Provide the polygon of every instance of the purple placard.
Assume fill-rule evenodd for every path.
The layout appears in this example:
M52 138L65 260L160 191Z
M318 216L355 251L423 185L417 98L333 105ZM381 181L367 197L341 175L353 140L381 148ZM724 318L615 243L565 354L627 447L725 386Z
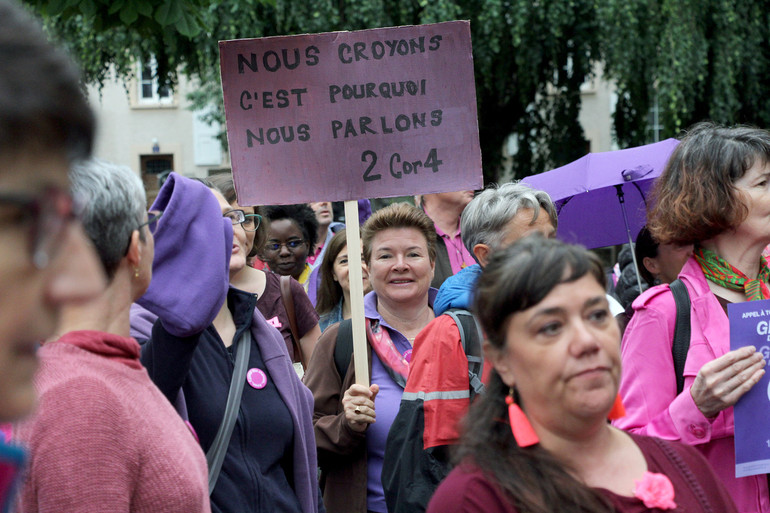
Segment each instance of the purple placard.
M244 205L353 200L482 188L483 184L469 21L455 21L427 25L227 41L220 42L221 71L229 148L239 204Z
M755 386L738 401L734 408L736 477L742 477L770 472L770 372L767 372ZM730 346L732 350L751 345L764 355L766 366L770 360L770 299L731 304L727 304L730 328Z

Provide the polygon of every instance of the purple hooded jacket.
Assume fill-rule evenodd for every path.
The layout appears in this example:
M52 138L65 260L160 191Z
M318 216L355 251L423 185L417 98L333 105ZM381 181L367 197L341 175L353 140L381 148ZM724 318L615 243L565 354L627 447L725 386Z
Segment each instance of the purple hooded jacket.
M229 258L232 246L232 224L229 219L223 219L217 200L203 184L172 173L160 192L151 209L164 211L155 235L155 251L152 282L144 296L131 308L131 333L137 340L144 341L142 359L153 380L169 399L176 399L177 410L184 416L186 406L217 410L218 405L205 404L215 388L226 395L230 379L219 382L193 383L189 372L191 362L196 361L200 371L202 365L215 374L233 366L228 358L222 354L221 342L212 343L209 327L225 301L229 288ZM260 312L252 306L251 316L247 319L253 340L280 397L289 412L294 429L292 449L292 486L303 513L316 513L323 510L317 482L317 456L312 424L313 404L312 394L301 382L295 372L280 333L266 321ZM198 393L199 402L186 404L181 393L183 384L192 393ZM250 505L232 503L228 510L246 511ZM217 484L227 486L227 473L223 471ZM232 295L250 297L246 293L232 289ZM255 449L251 446L246 448L234 447L234 451ZM239 487L250 487L243 482Z

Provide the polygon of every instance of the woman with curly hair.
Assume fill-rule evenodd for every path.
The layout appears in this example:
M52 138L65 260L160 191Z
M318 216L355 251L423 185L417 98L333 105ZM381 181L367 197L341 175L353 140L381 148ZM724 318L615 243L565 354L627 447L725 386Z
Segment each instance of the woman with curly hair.
M318 226L318 222L312 209L306 204L296 204L292 205L280 205L266 207L265 213L270 222L270 229L267 242L264 246L261 253L261 259L266 262L271 270L280 275L290 275L307 289L308 278L312 269L307 262L308 255L313 254Z

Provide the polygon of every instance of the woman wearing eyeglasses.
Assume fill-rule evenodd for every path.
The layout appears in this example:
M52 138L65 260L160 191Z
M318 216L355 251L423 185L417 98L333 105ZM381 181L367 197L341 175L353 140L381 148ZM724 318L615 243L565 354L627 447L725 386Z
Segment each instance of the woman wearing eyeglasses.
M294 341L290 317L283 300L281 290L280 274L259 270L246 265L236 272L231 274L231 286L257 295L257 307L268 322L279 330L284 340L289 355L295 363L308 362L314 349L316 341L320 337L319 316L299 283L291 279L289 283L299 340ZM246 255L247 259L255 256L260 248L264 247L270 231L270 224L263 215L266 209L238 206L231 174L222 174L211 177L206 180L210 187L223 195L225 202L219 202L224 215L244 217L244 222L240 223L233 217L234 235L233 248L234 254ZM295 341L302 352L303 358L294 351ZM235 228L239 225L241 229Z
M72 162L89 157L91 152L95 128L94 117L82 92L79 72L65 53L48 42L40 25L18 1L0 0L0 164L0 423L15 421L27 415L34 409L36 401L34 378L38 363L35 346L54 333L61 308L68 303L87 301L102 292L106 280L97 259L76 217L76 209L69 192L68 170ZM5 442L5 426L0 424L0 512L10 508L24 455L23 449Z
M21 490L20 511L115 512L156 512L160 503L168 513L210 512L206 460L195 438L160 390L154 385L140 361L140 345L129 334L129 310L132 302L144 294L151 281L154 250L153 232L159 213L147 214L143 183L130 168L92 160L87 165L77 166L69 173L74 192L84 199L82 222L108 276L107 289L95 299L63 308L58 339L45 343L38 352L41 365L35 381L40 400L35 415L17 427L13 436L30 449L27 479Z
M266 262L272 271L280 275L289 275L296 279L307 290L308 279L312 268L307 262L308 256L314 253L315 243L318 227L318 222L312 209L306 204L296 204L292 205L280 205L267 207L266 214L270 221L270 229L267 243L264 247L260 257Z
M315 445L312 432L312 398L295 373L280 335L256 308L256 294L231 286L229 282L245 268L249 250L247 230L258 218L232 207L221 193L203 184L172 173L160 192L153 208L163 208L164 213L159 223L152 284L139 303L160 318L148 329L138 311L132 319L133 328L149 333L141 358L153 380L169 400L176 401L182 391L184 408L206 454L209 465L209 485L212 511L216 513L253 513L265 511L296 513L318 513L320 504ZM178 411L184 413L179 400Z

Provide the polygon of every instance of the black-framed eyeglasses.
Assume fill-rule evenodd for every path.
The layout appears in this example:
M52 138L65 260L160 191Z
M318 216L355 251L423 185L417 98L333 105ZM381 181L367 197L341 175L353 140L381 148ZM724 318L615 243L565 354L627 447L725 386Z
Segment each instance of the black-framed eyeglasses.
M37 195L20 193L0 192L0 204L6 204L18 206L25 211L20 213L25 216L29 215L30 227L28 244L31 257L34 266L39 269L43 269L48 266L55 256L69 223L76 219L81 211L80 203L73 198L69 190L56 187L46 187Z
M148 211L148 220L140 224L136 229L141 230L142 227L147 226L149 230L153 235L156 233L159 221L163 214L163 211Z
M242 210L236 208L222 215L231 219L233 225L240 224L244 230L251 232L256 231L261 224L262 216L258 214L247 214Z
M301 239L293 239L284 243L274 242L268 242L265 246L265 250L271 252L276 252L280 250L281 246L284 246L291 251L294 251L301 247L306 242Z

